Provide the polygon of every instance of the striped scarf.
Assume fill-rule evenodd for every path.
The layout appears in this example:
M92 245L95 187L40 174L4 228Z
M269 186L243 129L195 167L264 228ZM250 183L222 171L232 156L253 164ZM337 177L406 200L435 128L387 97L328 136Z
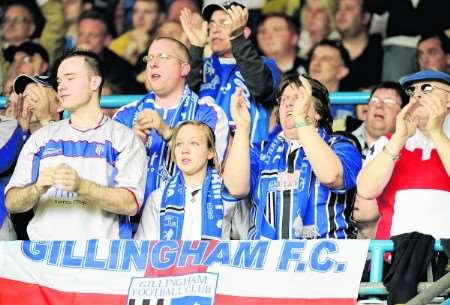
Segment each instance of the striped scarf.
M147 155L151 158L157 169L157 174L152 174L147 176L147 181L145 194L144 198L148 198L151 192L161 186L162 182L166 182L174 172L176 167L172 160L171 162L169 146L156 131L152 129L146 144ZM172 128L176 127L181 122L185 120L190 120L194 119L198 104L198 97L186 84L180 103L179 103L175 113L170 120L165 122L167 124ZM155 110L155 96L154 92L150 92L141 99L145 102L139 104L132 126L135 125L138 113L148 109Z
M184 210L186 198L185 193L185 186L182 173L179 170L169 181L166 186L163 193L160 212L160 239L167 240L180 240L182 236L184 217ZM214 169L208 167L206 176L203 182L202 189L201 212L202 210L202 233L201 240L221 239L222 233L222 228L221 224L224 216L224 212L222 198L222 179Z

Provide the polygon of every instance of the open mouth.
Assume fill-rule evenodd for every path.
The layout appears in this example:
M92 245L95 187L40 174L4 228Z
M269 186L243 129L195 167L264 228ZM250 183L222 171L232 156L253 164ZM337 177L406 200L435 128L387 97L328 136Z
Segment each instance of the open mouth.
M384 115L380 114L376 114L375 113L374 118L377 119L383 120L384 119Z
M191 161L191 159L187 158L182 158L181 160L182 164L189 164Z
M151 79L154 80L159 80L161 77L161 75L156 73L152 73L151 75Z

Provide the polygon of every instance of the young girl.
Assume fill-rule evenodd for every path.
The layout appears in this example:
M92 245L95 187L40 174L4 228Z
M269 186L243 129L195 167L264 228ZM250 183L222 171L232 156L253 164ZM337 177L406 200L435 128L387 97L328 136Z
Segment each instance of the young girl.
M213 131L206 125L198 121L185 121L177 127L174 133L171 145L172 157L180 170L166 183L166 186L156 190L151 194L145 206L135 239L166 240L183 240L222 239L224 231L230 227L229 222L223 218L229 219L233 215L237 200L225 194L221 176L217 173L220 167L215 149Z

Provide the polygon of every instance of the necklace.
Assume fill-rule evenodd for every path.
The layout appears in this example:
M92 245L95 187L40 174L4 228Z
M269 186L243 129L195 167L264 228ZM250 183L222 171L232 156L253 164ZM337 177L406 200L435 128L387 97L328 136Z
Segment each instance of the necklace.
M194 203L196 199L195 200L195 196L199 193L200 189L198 189L191 192L191 200L190 198L191 203Z

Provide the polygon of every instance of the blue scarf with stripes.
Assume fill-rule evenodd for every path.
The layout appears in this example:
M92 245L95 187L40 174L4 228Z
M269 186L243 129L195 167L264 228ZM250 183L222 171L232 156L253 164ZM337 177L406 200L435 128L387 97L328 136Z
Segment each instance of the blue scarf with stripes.
M153 163L157 169L157 173L155 175L154 173L147 175L146 189L144 198L148 198L151 192L156 189L161 185L161 182L167 182L176 167L174 164L171 164L169 147L159 134L153 129L152 130L145 145L149 158L153 158ZM175 113L170 120L165 122L167 124L172 128L176 127L181 122L185 120L193 120L198 106L198 97L186 84L181 100L176 109ZM135 125L138 113L146 109L156 110L155 105L155 96L154 92L150 92L141 99L145 102L139 104L136 114L133 121L133 126ZM147 170L150 174L150 169Z
M185 193L185 185L182 173L179 170L169 181L164 190L162 198L160 213L160 239L165 240L180 240L182 236L184 217L184 210L186 198ZM202 225L202 240L221 239L222 233L222 228L221 224L224 216L222 197L222 179L218 173L213 169L208 166L207 171L202 187L202 196L201 205L202 217L201 221Z
M314 191L312 187L315 181L315 175L302 147L298 148L298 152L294 153L295 159L293 162L291 170L289 170L288 157L290 146L289 142L280 135L272 137L271 141L262 150L260 161L260 172L256 198L254 198L257 204L255 214L255 228L249 232L249 238L254 238L258 239L262 236L271 239L280 239L283 235L287 235L293 238L301 238L295 227L301 232L302 228L315 225L315 219L313 203L311 199L314 195ZM286 224L280 225L276 220L270 221L270 216L275 217L279 214L282 208L284 209L283 204L287 197L292 202L291 209L288 221L294 225L286 228ZM298 181L298 185L294 188L285 184L281 175L294 175L295 179L291 176L292 180ZM318 129L319 134L328 144L329 135L322 129Z

